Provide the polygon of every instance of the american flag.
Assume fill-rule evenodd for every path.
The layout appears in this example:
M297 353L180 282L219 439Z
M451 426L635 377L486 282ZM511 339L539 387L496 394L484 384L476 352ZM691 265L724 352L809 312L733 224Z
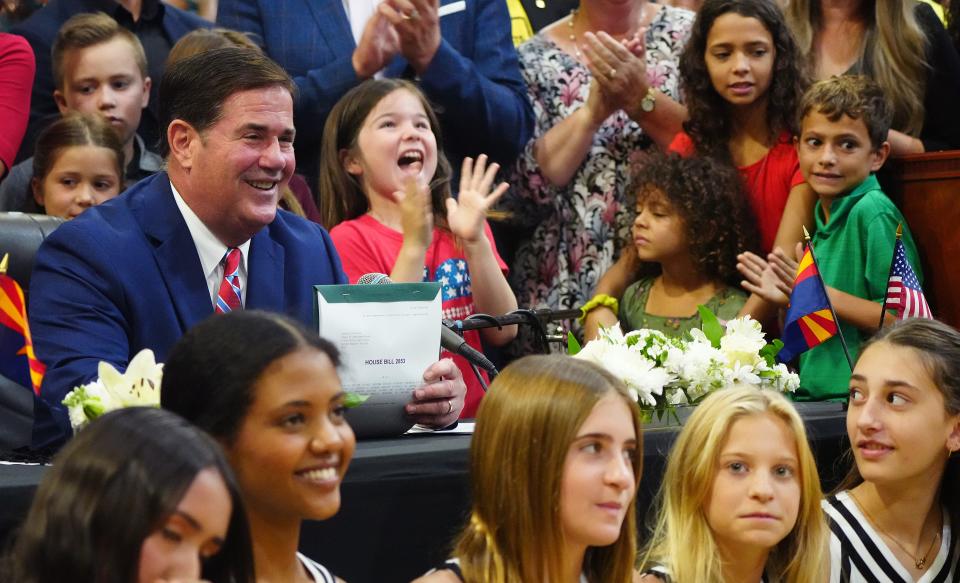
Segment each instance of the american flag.
M885 305L896 310L898 319L903 319L915 317L933 319L932 314L917 277L906 256L903 242L897 238L886 294Z

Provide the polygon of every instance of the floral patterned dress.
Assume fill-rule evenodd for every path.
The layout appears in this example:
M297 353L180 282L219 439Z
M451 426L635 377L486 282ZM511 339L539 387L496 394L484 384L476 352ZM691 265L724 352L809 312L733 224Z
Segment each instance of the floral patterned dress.
M594 137L590 152L570 182L564 187L553 187L541 173L533 152L534 143L551 128L585 104L592 78L587 68L541 32L518 48L521 69L536 118L534 135L518 161L510 178L511 187L500 206L532 234L519 245L511 272L511 283L521 308L571 309L581 306L592 296L598 279L615 261L623 244L628 240L632 213L626 202L627 189L633 170L654 142L621 110L606 120ZM654 16L646 36L646 65L651 85L674 99L679 99L679 57L689 35L694 16L690 11L665 6ZM528 351L529 341L519 343Z

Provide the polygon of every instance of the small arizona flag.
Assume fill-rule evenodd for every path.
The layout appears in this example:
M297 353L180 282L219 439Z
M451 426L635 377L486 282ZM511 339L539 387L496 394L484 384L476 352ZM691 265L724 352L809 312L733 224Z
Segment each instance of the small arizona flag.
M26 307L22 290L16 281L5 274L8 258L6 254L0 262L0 374L25 387L32 387L35 394L39 394L41 381L46 368L35 356L26 315Z
M776 357L782 362L788 362L801 353L827 340L837 334L838 328L821 278L808 243L798 267L785 322L782 340L784 345Z

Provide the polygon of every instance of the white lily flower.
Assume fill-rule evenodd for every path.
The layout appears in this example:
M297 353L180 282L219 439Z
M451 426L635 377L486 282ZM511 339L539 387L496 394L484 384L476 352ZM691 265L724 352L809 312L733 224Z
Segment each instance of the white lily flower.
M112 364L101 361L98 366L98 379L86 384L75 388L67 394L62 403L67 406L71 424L76 431L88 422L109 411L130 406L160 406L160 384L162 377L162 364L156 363L153 351L145 349L134 356L125 372L121 374Z

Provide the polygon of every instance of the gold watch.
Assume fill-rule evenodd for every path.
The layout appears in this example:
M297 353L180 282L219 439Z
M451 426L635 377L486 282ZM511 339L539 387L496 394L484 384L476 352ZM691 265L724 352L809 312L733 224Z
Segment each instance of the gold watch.
M653 86L649 86L647 91L640 103L641 110L646 113L650 113L654 111L656 104L656 97L657 91Z

